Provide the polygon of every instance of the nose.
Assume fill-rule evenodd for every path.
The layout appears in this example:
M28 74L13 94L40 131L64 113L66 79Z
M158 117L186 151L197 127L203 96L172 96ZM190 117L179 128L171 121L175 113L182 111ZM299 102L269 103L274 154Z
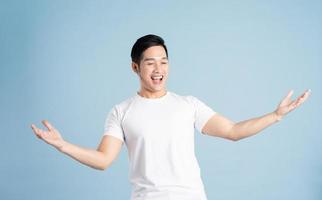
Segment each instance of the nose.
M155 70L154 71L160 72L161 70L161 65L162 67L161 63L157 62L156 63L154 67Z

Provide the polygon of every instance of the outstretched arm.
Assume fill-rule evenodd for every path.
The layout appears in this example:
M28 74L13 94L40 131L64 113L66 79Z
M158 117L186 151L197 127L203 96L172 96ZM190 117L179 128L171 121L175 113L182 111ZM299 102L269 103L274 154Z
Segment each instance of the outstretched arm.
M51 125L47 120L42 121L48 130L44 130L37 128L33 123L31 126L36 136L40 139L51 145L61 152L69 156L83 164L84 164L95 169L103 170L107 168L116 158L120 151L122 146L122 141L112 136L107 135L103 137L99 146L97 149L98 150L81 147L70 143L64 140L58 130Z
M217 113L209 120L203 128L202 132L208 135L222 137L231 140L235 141L254 135L269 126L276 122L280 121L283 117L293 110L301 105L309 96L312 91L308 90L295 100L291 101L291 97L293 93L292 89L288 94L280 103L275 111L267 114L263 116L243 121L236 123Z

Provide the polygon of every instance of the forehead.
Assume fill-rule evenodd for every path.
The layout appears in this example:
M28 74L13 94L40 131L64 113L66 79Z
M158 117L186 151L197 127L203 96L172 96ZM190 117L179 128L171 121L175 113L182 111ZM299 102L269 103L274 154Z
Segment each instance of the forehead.
M156 56L154 57L147 57L143 58L142 62L143 60L143 62L150 61L164 60L168 60L167 59L166 55L165 57L160 56Z
M166 52L164 48L162 47L164 46L154 46L147 48L143 53L143 59L146 58L152 57L157 58L167 58Z

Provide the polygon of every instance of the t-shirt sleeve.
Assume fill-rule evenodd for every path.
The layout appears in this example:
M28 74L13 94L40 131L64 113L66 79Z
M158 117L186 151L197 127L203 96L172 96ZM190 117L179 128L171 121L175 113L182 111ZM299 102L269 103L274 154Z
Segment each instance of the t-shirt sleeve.
M107 116L105 121L104 130L104 134L102 135L108 135L113 136L123 141L124 141L124 135L123 130L121 126L121 114L119 110L118 111L117 106L114 106L110 111Z
M193 96L190 96L191 99L193 103L195 111L195 118L194 127L201 133L202 133L202 129L207 122L213 115L217 113L211 108L203 102L197 98Z

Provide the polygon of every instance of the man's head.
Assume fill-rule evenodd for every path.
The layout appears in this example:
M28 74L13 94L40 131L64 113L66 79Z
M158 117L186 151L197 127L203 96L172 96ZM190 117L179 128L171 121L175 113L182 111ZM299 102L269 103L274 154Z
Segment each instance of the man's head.
M159 36L151 34L148 35L146 35L138 39L137 40L133 46L131 51L131 55L132 61L133 62L139 65L143 57L143 52L150 47L155 46L162 46L166 52L167 58L168 56L167 48L163 39Z
M140 78L141 86L141 90L152 92L161 92L165 90L165 86L166 80L168 76L168 54L166 46L163 39L158 36L150 34L142 37L138 39L135 43L132 48L131 54L132 62L132 67L133 71L137 73Z

